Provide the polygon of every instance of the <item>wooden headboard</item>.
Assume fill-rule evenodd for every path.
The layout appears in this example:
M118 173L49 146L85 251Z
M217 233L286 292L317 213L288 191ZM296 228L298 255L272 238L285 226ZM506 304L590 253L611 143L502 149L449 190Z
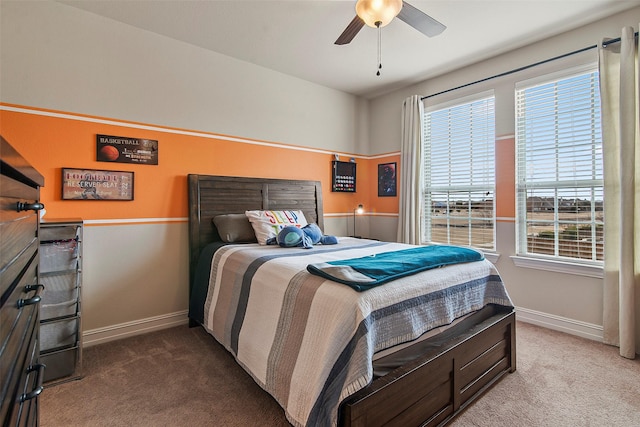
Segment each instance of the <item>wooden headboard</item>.
M317 181L220 176L188 174L189 200L189 243L190 283L192 283L200 252L209 243L221 240L213 223L213 216L234 213L243 213L248 210L302 210L308 222L315 222L324 230L321 182Z

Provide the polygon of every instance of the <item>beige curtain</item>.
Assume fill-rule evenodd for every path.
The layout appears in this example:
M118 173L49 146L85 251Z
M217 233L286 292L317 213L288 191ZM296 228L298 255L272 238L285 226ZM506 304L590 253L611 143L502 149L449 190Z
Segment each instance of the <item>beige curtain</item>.
M638 45L633 28L626 27L622 29L621 41L600 49L599 58L602 113L604 168L604 215L605 219L603 328L604 342L619 346L621 356L633 359L640 350L640 142L639 130L640 111Z
M422 157L422 144L423 132L422 119L424 107L420 96L416 95L406 98L403 104L402 113L401 155L399 189L399 215L397 237L398 242L413 244L420 244L422 233L421 215Z

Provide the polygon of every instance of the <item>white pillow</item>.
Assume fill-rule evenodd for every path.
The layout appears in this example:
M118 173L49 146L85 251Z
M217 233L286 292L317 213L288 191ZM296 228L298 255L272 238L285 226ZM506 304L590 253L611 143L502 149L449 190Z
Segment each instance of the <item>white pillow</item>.
M269 238L276 237L280 230L287 226L295 226L301 228L307 225L306 219L302 211L298 210L254 210L245 212L253 228L257 239L260 245L266 245L266 242Z

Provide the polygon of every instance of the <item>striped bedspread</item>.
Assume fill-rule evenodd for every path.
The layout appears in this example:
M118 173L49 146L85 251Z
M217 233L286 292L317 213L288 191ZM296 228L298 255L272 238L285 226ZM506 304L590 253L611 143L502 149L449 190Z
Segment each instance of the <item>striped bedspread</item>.
M373 377L372 358L375 352L416 338L432 328L448 324L457 318L481 308L487 304L512 305L498 273L490 262L485 260L443 267L396 280L364 292L357 292L349 287L309 273L306 268L309 263L326 262L409 248L409 245L340 237L339 244L334 246L316 246L311 250L252 245L228 245L216 251L212 264L209 289L204 308L204 326L236 359L261 387L271 394L285 410L288 420L296 426L332 426L337 424L338 405L342 400L368 384Z

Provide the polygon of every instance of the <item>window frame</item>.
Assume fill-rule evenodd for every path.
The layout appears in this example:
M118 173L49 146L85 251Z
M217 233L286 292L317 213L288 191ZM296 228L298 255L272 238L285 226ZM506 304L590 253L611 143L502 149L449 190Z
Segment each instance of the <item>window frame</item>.
M496 120L495 91L491 89L425 107L422 115L423 125L423 168L422 179L423 185L421 200L423 207L420 220L422 224L422 244L453 244L469 247L490 253L495 253L497 244L496 231L497 224L496 207L496 160L495 156L496 130ZM491 131L487 133L490 140L486 143L491 146L491 164L490 185L485 183L457 185L438 185L434 187L427 187L429 168L426 159L430 152L427 135L428 134L427 115L445 110L449 110L457 107L491 99L491 106L493 121ZM491 217L481 219L491 221L491 246L472 246L473 240L470 234L473 228L469 228L469 237L466 245L451 242L449 231L450 225L450 215L446 214L448 242L430 240L431 235L432 205L430 188L436 188L438 192L467 192L472 193L482 191L483 193L488 190L491 194ZM468 220L473 220L472 207L473 201L470 194L468 208L469 216L461 219ZM482 177L487 177L486 170Z
M560 239L556 233L554 240L554 255L528 252L528 240L527 191L536 187L536 183L527 185L526 173L521 170L521 165L525 161L527 153L523 146L520 124L518 93L526 89L577 77L586 74L595 74L595 82L599 84L597 63L590 63L524 80L516 83L514 91L515 141L516 174L515 178L516 204L516 255L511 257L517 266L549 270L593 277L602 277L603 261L559 255L559 243ZM576 190L591 189L592 203L590 207L591 213L592 235L595 222L593 215L595 199L593 193L599 191L604 200L604 183L603 179L591 179L589 183L583 182L570 186L557 179L555 188L554 207L558 207L558 190L569 189ZM562 223L556 212L553 220L555 231L559 230L558 225ZM597 133L600 137L600 147L602 143L601 127L601 121L592 133ZM558 138L554 144L555 150L559 149ZM592 245L592 255L596 249L595 241ZM599 86L595 91L599 100ZM600 113L601 120L601 107L597 106ZM604 218L601 224L604 230ZM600 155L600 162L604 161ZM601 162L600 169L604 167Z

